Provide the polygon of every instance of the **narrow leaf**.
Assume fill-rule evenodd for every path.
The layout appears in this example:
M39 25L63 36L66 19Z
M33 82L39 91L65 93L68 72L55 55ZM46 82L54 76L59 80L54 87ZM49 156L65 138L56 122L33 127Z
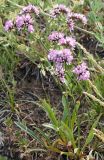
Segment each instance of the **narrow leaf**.
M77 119L77 115L80 104L79 100L76 104L72 114L71 123L71 128L72 132L74 128L74 125Z
M56 131L58 131L58 127L56 130L56 127L52 124L48 123L44 123L43 126L47 128L52 129Z
M36 131L37 130L41 135L41 136L45 138L48 142L49 143L50 143L50 139L49 138L45 133L46 132L44 132L40 129L36 127L34 127Z
M43 107L45 111L52 123L57 129L58 125L58 122L56 118L56 114L55 113L51 107L50 103L49 105L44 99L42 102L42 107Z
M100 114L97 119L92 126L89 133L84 145L82 149L82 151L84 151L87 145L91 142L94 137L94 133L93 128L97 128L96 127L102 114Z
M63 122L61 123L62 125L62 131L66 136L69 141L71 141L72 144L75 149L76 147L75 141L73 133L69 127Z
M25 126L23 123L19 122L15 122L15 123L20 129L28 134L36 140L42 145L45 146L44 142L36 135L36 132L34 132Z

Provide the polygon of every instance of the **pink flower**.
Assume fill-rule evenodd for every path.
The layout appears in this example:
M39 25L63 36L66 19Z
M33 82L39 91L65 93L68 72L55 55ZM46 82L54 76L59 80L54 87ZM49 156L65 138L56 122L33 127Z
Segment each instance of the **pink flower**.
M13 28L13 24L12 20L9 20L5 22L5 26L4 27L5 31L8 31Z
M64 5L63 4L59 4L58 6L58 4L55 6L54 7L51 11L50 14L54 17L55 17L61 13L63 13L68 14L70 11L71 10Z
M25 16L17 16L16 19L16 26L19 31L23 26L25 24L24 17Z
M74 29L74 24L75 24L74 20L78 19L81 20L84 25L87 24L87 18L82 14L70 12L70 13L67 14L67 23L70 31L73 31Z
M60 81L64 83L65 81L64 65L64 63L69 64L72 62L73 58L73 57L71 53L70 49L57 50L53 50L53 49L49 51L48 58L49 61L54 62L55 66L55 71L57 76L59 77Z
M31 14L27 14L24 16L24 20L26 24L33 24L33 21L31 16L29 15Z
M63 37L59 40L59 44L62 45L66 45L66 39Z
M57 41L62 38L64 37L64 33L59 32L55 31L54 31L49 35L48 39L51 41Z
M89 71L85 71L87 72L84 72L79 76L79 80L88 80L90 77L90 72Z
M34 32L34 28L33 25L28 25L28 32L33 33Z
M48 60L56 63L62 63L67 62L65 63L70 64L73 59L73 57L71 53L70 49L64 49L62 50L50 50L48 56Z
M71 53L70 49L64 49L62 50L63 54L63 57L65 58L63 58L66 63L69 64L72 62L73 58L72 54Z
M33 31L34 33L34 29L32 23L33 25L33 21L30 15L31 14L27 14L25 15L17 16L16 21L16 26L19 31L24 27L27 27L28 28L28 32L32 33Z
M75 48L76 44L76 40L74 38L70 37L66 37L66 42L73 48Z
M39 15L40 11L39 11L38 7L37 7L33 5L33 9L32 7L33 12L37 15Z
M48 56L48 60L54 62L58 63L58 62L62 63L63 62L63 58L62 51L60 50L52 50L54 49L50 50Z
M88 80L90 77L90 71L89 73L88 68L85 62L83 62L83 63L74 68L73 73L74 73L78 76L78 80Z
M62 38L59 40L59 44L63 45L67 45L71 47L72 51L75 47L76 45L76 40L74 38L70 37L64 37L66 38Z
M20 14L31 13L32 12L36 14L37 15L39 15L40 11L39 11L38 7L35 6L31 4L27 5L29 6L24 7L20 13Z
M67 18L67 23L70 31L71 33L74 29L74 22L71 18Z
M56 63L55 66L55 70L56 74L59 78L62 83L66 82L65 81L65 70L64 72L63 64L61 63Z
M83 22L84 25L87 24L87 19L83 14L75 13L74 12L73 17L79 19Z
M87 24L87 19L85 15L79 13L75 13L71 12L67 14L67 21L69 25L71 22L72 21L75 19L77 19L81 20L84 25Z

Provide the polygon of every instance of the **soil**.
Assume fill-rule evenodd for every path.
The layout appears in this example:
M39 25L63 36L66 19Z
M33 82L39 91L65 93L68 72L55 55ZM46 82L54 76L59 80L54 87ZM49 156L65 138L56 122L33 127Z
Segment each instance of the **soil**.
M54 80L48 73L45 77L41 76L39 69L34 65L30 64L28 60L24 59L16 70L14 74L15 80L17 81L15 99L16 104L15 105L15 113L11 113L10 110L10 106L6 104L5 106L7 111L2 115L3 119L1 122L1 131L3 134L4 140L4 144L0 149L0 154L7 157L11 160L53 160L57 159L58 155L55 155L49 152L48 153L40 152L38 153L32 152L28 154L24 154L25 149L26 151L25 145L19 144L21 141L19 140L25 136L28 140L28 143L31 143L30 146L32 149L41 148L41 146L30 137L19 129L18 129L16 125L13 122L18 120L25 121L27 124L29 128L33 129L33 126L37 126L43 130L42 125L45 121L45 123L50 121L49 120L46 115L42 108L41 108L34 103L40 99L38 98L45 99L50 99L50 102L56 111L57 108L60 112L58 114L60 117L62 109L61 100L61 92ZM18 137L17 134L18 130L19 130L20 134ZM31 69L30 70L27 75L27 69ZM5 95L1 96L5 99ZM9 115L10 119L7 118ZM54 138L54 135L51 137Z

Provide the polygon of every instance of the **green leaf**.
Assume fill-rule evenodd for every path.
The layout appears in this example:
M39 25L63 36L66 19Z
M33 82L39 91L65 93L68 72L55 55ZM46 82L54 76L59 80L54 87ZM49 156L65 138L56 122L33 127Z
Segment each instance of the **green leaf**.
M99 120L100 119L102 114L100 114L97 119L92 126L86 140L84 145L82 149L82 151L84 151L87 145L90 144L90 143L94 137L94 130L92 129L96 128L97 124L98 124Z
M65 95L63 95L62 98L62 103L64 107L68 106L68 101Z
M44 100L42 102L42 106L45 111L47 114L52 123L52 125L56 127L57 129L58 125L58 120L57 122L55 111L53 111L53 108L52 110L51 105Z
M69 106L68 105L69 103L65 96L63 96L62 99L62 103L64 107L63 115L62 120L64 123L68 125L69 123L70 118L69 111Z
M36 127L34 127L36 131L37 130L42 136L43 137L49 142L47 143L50 143L50 139L48 137L45 132L44 132L40 129Z
M44 123L43 126L50 129L57 131L58 131L58 127L56 130L56 127L52 124L48 123Z
M27 129L27 125L26 127L23 123L19 122L15 122L15 123L20 129L28 134L36 140L42 145L45 146L44 142L40 139L41 138L37 136L35 130L34 132L28 128Z
M73 132L75 121L76 123L77 117L78 110L80 106L80 102L78 101L76 104L72 114L71 123L71 128L72 132Z
M61 131L65 134L69 142L70 140L72 144L75 149L76 147L75 141L73 133L69 127L63 122L61 122L62 128L61 126Z

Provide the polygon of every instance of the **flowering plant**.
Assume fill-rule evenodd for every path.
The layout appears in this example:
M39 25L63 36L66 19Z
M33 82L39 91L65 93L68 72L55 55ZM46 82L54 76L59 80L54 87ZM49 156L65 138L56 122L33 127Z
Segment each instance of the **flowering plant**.
M26 132L27 133L41 144L44 148L56 153L57 153L61 156L60 157L64 155L67 159L75 160L79 159L82 160L91 159L89 160L94 160L94 158L90 151L89 150L89 154L86 154L85 149L87 149L88 146L94 137L94 133L93 128L95 128L98 122L101 117L101 114L99 115L89 131L88 135L82 145L81 138L82 136L80 132L81 127L79 123L78 112L80 106L80 102L78 101L77 101L75 106L74 107L74 111L73 109L71 116L70 114L68 106L68 102L66 98L64 97L63 98L64 111L61 120L55 117L57 117L55 111L52 109L50 104L45 101L46 100L41 101L41 104L37 104L43 108L47 115L50 120L50 123L44 123L43 126L47 128L56 132L57 137L52 143L52 141L46 133L39 129L40 128L35 127L35 129L40 135L40 137L34 132L28 128L23 123L19 122L15 122L15 123L21 130ZM76 126L77 130L75 130L75 126ZM42 135L42 139L41 137Z
M31 4L29 4L29 5L25 7L21 10L19 14L16 18L15 21L9 20L5 22L5 26L4 27L5 31L8 31L14 28L15 28L19 31L26 27L28 31L28 32L32 33L34 32L34 28L33 24L34 22L31 15L33 13L38 16L39 14L39 9L35 6Z
M53 19L58 19L56 18L62 14L66 15L65 16L66 22L68 25L68 26L70 33L71 36L66 36L65 33L62 32L52 31L48 38L48 40L54 44L58 49L59 50L53 49L52 49L49 51L48 58L49 61L54 63L55 67L56 75L58 75L59 78L64 84L65 80L65 70L64 66L65 64L70 65L72 62L74 58L73 55L75 48L77 44L76 40L72 35L74 28L75 24L78 19L82 21L84 25L87 24L87 19L84 15L77 13L72 12L71 10L64 5L60 4L61 5L56 5L50 12L51 15ZM82 80L88 80L90 78L90 74L87 67L86 63L83 62L82 65L85 66L82 71L80 66L80 68L79 75L81 77L77 79ZM79 66L72 71L78 75L78 72L75 71L78 70ZM57 43L57 47L56 45ZM60 47L60 51L59 49Z
M50 71L50 74L55 75L58 80L59 83L63 92L62 102L63 106L63 116L60 118L58 118L56 113L52 109L51 105L44 100L42 102L40 99L41 104L36 104L43 108L48 116L50 123L46 124L43 124L43 126L53 130L56 134L57 138L53 141L43 131L36 127L35 128L38 133L39 133L40 137L34 132L28 128L20 122L16 122L16 125L20 127L23 131L27 132L30 136L39 141L45 148L57 153L64 155L68 158L73 159L94 159L92 155L92 151L88 148L94 136L93 128L95 128L101 116L101 114L98 116L96 121L92 125L87 137L85 137L85 141L81 142L83 135L80 131L82 126L81 125L81 120L79 123L79 117L78 113L81 99L83 94L90 98L95 102L97 102L102 106L104 106L103 99L102 95L97 88L90 80L92 75L91 71L94 71L89 66L93 64L95 68L94 69L103 74L104 69L97 63L93 56L89 54L83 46L78 42L76 34L75 35L76 24L80 25L80 20L84 26L87 24L87 19L85 15L78 13L76 13L64 5L61 4L54 6L52 10L47 14L37 7L30 4L23 8L14 20L9 20L5 22L4 29L7 33L7 35L12 32L17 36L16 39L19 43L19 45L25 45L25 50L27 53L27 57L29 57L29 53L31 53L31 61L34 63L38 61L37 65L40 61L39 67L41 66L42 69ZM39 26L37 21L42 15L45 20L44 25L39 22L42 26ZM81 49L85 54L84 56L77 57ZM72 106L75 108L69 112L69 101ZM100 99L100 100L94 96L92 94L93 91ZM37 58L36 60L33 56L36 54ZM91 94L88 93L86 93L90 90ZM87 149L88 153L84 150ZM42 53L42 56L39 54ZM87 87L87 91L85 91Z

